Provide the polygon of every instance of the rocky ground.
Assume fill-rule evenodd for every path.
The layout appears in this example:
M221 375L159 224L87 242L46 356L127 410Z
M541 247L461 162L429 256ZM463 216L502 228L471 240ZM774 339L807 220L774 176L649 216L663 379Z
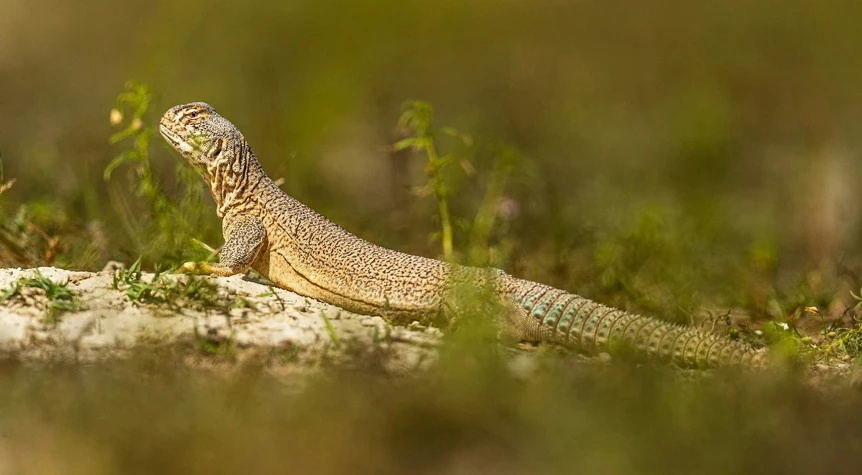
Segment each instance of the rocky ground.
M391 326L381 318L359 315L258 282L241 275L217 279L200 277L214 292L208 297L218 301L213 305L194 300L200 296L180 296L170 299L132 299L125 285L114 286L116 269L99 272L80 272L45 267L37 269L0 269L0 351L5 357L26 361L74 361L85 362L119 357L148 348L162 348L173 345L194 348L197 353L228 354L236 359L263 354L276 357L281 366L296 369L313 367L321 361L342 358L354 351L375 351L381 356L383 365L394 371L408 370L433 359L440 334L437 329L421 327L409 328ZM7 295L19 279L35 277L40 274L54 283L63 284L78 298L79 310L49 313L50 299L44 290L36 287L23 287L13 295ZM187 276L162 276L162 283L186 282ZM152 282L153 274L141 273L139 283Z

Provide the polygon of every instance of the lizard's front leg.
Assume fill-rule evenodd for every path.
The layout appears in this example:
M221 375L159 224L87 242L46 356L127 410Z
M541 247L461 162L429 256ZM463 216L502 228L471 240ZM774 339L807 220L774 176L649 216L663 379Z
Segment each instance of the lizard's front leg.
M257 216L225 216L223 230L225 238L225 243L220 252L220 261L217 265L205 262L187 262L182 265L180 271L194 273L213 274L219 276L228 276L243 272L250 267L266 244L266 232L262 222Z

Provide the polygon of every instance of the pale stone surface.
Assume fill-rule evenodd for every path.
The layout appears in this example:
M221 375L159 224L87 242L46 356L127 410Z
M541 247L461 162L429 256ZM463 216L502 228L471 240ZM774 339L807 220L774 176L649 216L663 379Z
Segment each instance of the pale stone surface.
M147 344L168 344L180 341L196 341L200 338L216 342L230 342L233 351L269 349L287 352L300 366L325 354L327 358L337 358L349 349L384 349L385 364L407 370L432 359L441 333L435 329L394 327L381 318L354 314L335 307L251 280L241 275L224 278L209 278L218 284L220 291L248 299L256 307L202 312L187 308L174 308L161 304L133 303L123 291L112 288L112 272L76 272L53 268L39 268L41 274L56 282L69 282L68 287L80 295L82 311L62 313L57 324L45 323L43 316L44 296L37 291L27 292L24 298L14 298L0 306L0 353L24 360L56 360L91 361L95 359L121 357L134 348ZM8 288L18 279L35 275L35 269L0 269L0 292ZM144 274L144 280L150 280L153 274Z

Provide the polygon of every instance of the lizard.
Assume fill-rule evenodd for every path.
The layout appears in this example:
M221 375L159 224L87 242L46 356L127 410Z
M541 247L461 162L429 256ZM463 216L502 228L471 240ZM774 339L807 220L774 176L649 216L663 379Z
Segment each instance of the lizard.
M766 367L769 355L741 342L656 318L622 311L557 288L512 276L496 268L480 269L409 254L382 247L358 237L284 192L265 172L240 130L206 103L196 102L171 107L160 119L159 130L164 139L196 169L210 188L225 239L217 263L185 262L180 271L226 276L255 270L278 287L361 314L381 316L394 322L447 311L447 296L457 284L477 287L489 285L502 305L502 325L523 341L554 344L590 354L613 351L619 344L646 358L670 361L683 367L708 368L723 366Z

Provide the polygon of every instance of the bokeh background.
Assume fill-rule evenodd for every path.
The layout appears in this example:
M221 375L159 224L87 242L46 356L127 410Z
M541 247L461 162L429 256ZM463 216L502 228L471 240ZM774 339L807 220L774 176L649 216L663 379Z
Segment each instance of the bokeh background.
M733 295L724 286L752 286L742 278L768 281L765 285L788 293L811 272L841 273L860 256L860 223L856 195L862 68L859 4L851 1L641 2L412 2L248 1L240 2L3 0L0 21L0 144L6 175L18 179L1 204L10 214L20 202L45 208L82 228L100 227L98 252L61 252L59 263L78 268L99 268L107 259L134 259L136 251L115 223L115 207L101 171L119 149L106 141L113 130L106 117L127 79L147 84L156 96L149 113L152 124L171 105L200 100L209 102L242 129L271 176L284 179L284 189L359 235L410 252L437 256L439 243L427 238L436 228L433 200L411 197L408 188L423 182L422 159L388 152L382 147L401 137L395 126L404 100L421 99L434 105L437 122L470 134L478 144L506 144L523 157L506 190L519 212L505 232L513 241L502 267L519 274L612 299L620 287L644 287L637 294L670 293L672 299L690 300L694 294L738 303L761 297ZM490 161L476 153L477 178L462 180L453 204L459 217L472 218ZM175 156L156 138L151 161L170 193ZM623 272L669 288L654 292L635 280L620 284ZM646 246L641 255L625 256L630 239Z
M123 208L147 217L125 168L106 181L105 166L128 144L110 144L109 114L128 79L147 85L155 95L144 121L152 126L164 110L182 102L207 101L242 130L268 172L291 194L362 237L393 248L433 257L441 253L434 200L410 192L426 181L422 156L386 147L404 136L396 125L405 101L418 98L434 105L436 125L453 127L473 137L473 147L445 140L440 147L472 161L476 174L451 173L457 247L462 248L501 146L518 157L491 240L495 264L516 275L553 284L619 307L689 323L732 312L743 327L757 328L765 321L788 321L816 341L825 324L857 325L852 292L862 287L862 217L857 190L862 132L862 3L846 0L463 1L195 0L0 0L0 150L5 178L17 180L0 198L0 220L35 251L24 256L0 250L0 265L54 265L98 271L110 258L132 263L141 254L149 268L157 263L122 224ZM737 407L734 393L709 388L666 403L680 411L669 423L659 399L681 388L632 381L628 372L586 396L574 386L543 384L524 407L504 397L482 410L483 404L521 384L497 379L495 365L473 389L470 371L436 386L452 402L421 412L436 396L411 387L382 418L389 422L357 453L339 460L348 466L374 453L381 467L435 467L448 473L470 473L476 467L514 473L539 465L556 472L572 466L564 446L545 444L547 460L507 451L525 430L570 440L608 429L589 453L612 455L617 447L657 449L643 427L659 427L663 453L715 443L740 474L765 460L732 435L744 431L773 453L764 469L812 471L785 447L813 448L820 463L851 470L839 457L858 449L858 435L834 429L841 417L820 397L804 391L776 404L786 386L744 390L751 400ZM61 421L46 450L66 461L109 440L115 452L98 471L200 467L223 469L206 449L206 435L187 428L215 417L241 433L245 415L261 424L252 431L264 440L304 422L262 422L285 401L268 398L258 413L248 403L267 391L230 399L238 389L177 379L154 379L155 400L169 404L172 384L194 402L219 393L215 403L186 420L184 408L168 411L176 432L165 430L137 451L117 437L112 422L84 424L104 404L121 414L123 394L147 408L132 425L159 414L138 382L110 375L60 377L54 387L16 370L3 369L4 379L23 388L2 407L22 407L37 429ZM307 435L309 448L338 439L344 430L358 438L374 421L375 401L396 388L376 382L360 389L351 409L306 393L316 411L340 410ZM413 423L445 438L472 427L469 450L435 445L455 460L451 466L398 458L400 426L390 424L420 410ZM155 136L149 146L155 175L167 195L180 197L183 185L174 172L178 156ZM591 410L559 409L577 421L572 432L559 432L548 401L561 395ZM628 457L611 471L597 454L586 466L614 473L648 473L654 458ZM214 210L208 201L200 209L202 240L215 247L222 243ZM32 395L69 391L69 417L33 408L48 403ZM228 449L233 438L215 443L236 460L275 470L280 462L264 456L251 460ZM633 384L650 397L605 405L606 396L627 391ZM338 472L346 467L304 457L304 468ZM190 436L185 455L170 452L174 432ZM718 406L730 406L705 425L684 426ZM522 465L491 464L503 452ZM118 390L96 398L93 387L103 384ZM323 387L323 395L343 394L348 386ZM790 418L800 432L781 430L782 418ZM430 436L407 447L423 453ZM81 474L101 458L83 457ZM704 469L692 455L681 466ZM504 431L486 429L500 415ZM151 455L173 453L162 466ZM822 439L801 436L814 426ZM466 383L465 393L444 389ZM96 435L76 443L80 431ZM779 430L787 439L770 439Z

